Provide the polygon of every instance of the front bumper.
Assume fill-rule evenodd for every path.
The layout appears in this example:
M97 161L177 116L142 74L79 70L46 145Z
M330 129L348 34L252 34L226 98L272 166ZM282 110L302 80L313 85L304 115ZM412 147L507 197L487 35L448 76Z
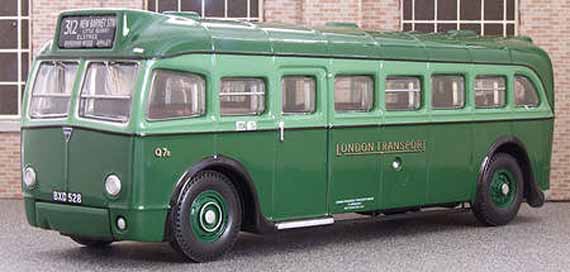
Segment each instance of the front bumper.
M165 209L146 210L135 210L108 208L97 208L54 203L37 201L31 198L25 198L25 206L27 219L30 225L45 229L57 231L65 235L73 235L98 239L113 240L128 240L154 242L159 242L165 239L164 231L167 212ZM127 226L126 230L119 230L115 225L116 220L119 216L124 217L127 222Z

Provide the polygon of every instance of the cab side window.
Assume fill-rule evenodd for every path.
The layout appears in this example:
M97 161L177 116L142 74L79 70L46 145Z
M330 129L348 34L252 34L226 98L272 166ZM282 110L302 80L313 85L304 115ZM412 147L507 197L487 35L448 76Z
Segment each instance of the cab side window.
M501 76L478 76L475 80L475 85L474 87L476 108L499 108L505 106L506 100L506 82L505 77Z
M421 94L420 79L416 77L401 77L388 77L386 81L385 102L386 110L390 111L405 110L418 110L421 106Z
M282 78L282 112L286 114L306 114L315 112L315 103L316 83L314 78L306 76L287 76Z
M152 120L169 119L175 118L200 116L205 114L205 80L200 76L194 74L170 71L159 71L155 72L152 83L152 87L150 95L150 102L148 110L148 119Z
M367 112L371 110L373 106L373 91L374 85L372 77L368 76L338 76L335 80L335 90L334 94L335 104L335 112Z
M538 106L539 102L538 96L534 85L527 77L521 76L515 76L514 92L515 98L515 105L518 106L534 107Z
M223 78L221 83L220 98L220 108L222 116L259 115L265 111L265 83L263 79L257 78L248 78L232 77L230 78Z
M432 86L431 90L432 94L432 108L437 109L456 109L463 108L465 99L464 83L464 79L462 76L448 75L439 75L435 76L432 76Z

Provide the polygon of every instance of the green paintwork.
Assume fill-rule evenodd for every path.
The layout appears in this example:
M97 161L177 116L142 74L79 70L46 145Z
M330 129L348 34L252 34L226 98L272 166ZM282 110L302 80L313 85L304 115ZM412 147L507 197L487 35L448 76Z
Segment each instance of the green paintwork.
M170 15L130 10L114 10L106 9L63 12L60 17L72 14L117 14L119 21L116 45L113 49L81 50L59 49L56 42L42 54L41 58L66 57L73 56L106 58L165 58L183 54L210 52L208 53L254 54L284 56L302 56L399 60L410 61L476 63L487 63L508 65L515 64L529 67L539 75L543 83L547 87L549 104L554 105L552 64L547 54L524 38L482 37L454 31L449 34L431 34L392 32L379 32L371 30L364 30L342 23L332 23L320 28L310 28L270 23L256 23L223 20L197 19L188 14ZM144 48L144 53L133 53L134 48Z
M504 208L510 207L513 203L516 197L517 189L517 183L514 177L510 171L506 169L497 169L493 174L489 190L490 190L491 200L497 207ZM503 191L503 187L505 185L509 187L508 191Z
M36 216L36 223L38 227L57 230L62 233L67 234L80 234L88 237L101 238L105 239L111 237L109 217L109 211L106 209L64 205L41 202L35 204Z
M34 189L24 189L27 219L32 225L67 232L73 218L83 211L105 211L107 217L104 232L118 240L163 241L171 199L177 183L187 170L206 158L219 155L234 159L243 165L251 177L262 215L271 222L320 217L347 212L359 212L466 201L474 199L480 167L493 143L502 136L515 136L523 143L528 153L535 180L541 190L548 190L553 126L552 71L548 57L539 49L523 39L481 38L463 34L439 35L365 32L353 27L328 26L320 30L272 25L200 20L135 11L77 11L84 14L113 12L127 17L128 35L120 35L114 49L65 50L52 47L41 53L34 65L30 83L41 60L65 58L80 60L76 82L73 87L69 117L60 119L30 119L25 106L22 119L22 166L32 166L37 170L38 184ZM78 118L80 84L85 71L86 61L94 58L114 59L137 58L140 65L133 97L129 123L121 124ZM162 121L146 120L151 74L158 68L198 74L206 80L206 114L200 117ZM258 116L220 116L219 93L221 78L237 76L262 78L266 85L266 111ZM374 107L370 112L337 113L334 109L334 80L337 75L365 75L374 78ZM316 113L301 115L283 114L281 110L281 78L288 75L312 76L316 81ZM417 76L422 84L421 108L416 111L385 111L385 79L389 76ZM466 99L464 108L453 110L436 110L431 108L431 77L435 74L461 74L466 82ZM338 156L335 151L338 143L424 140L427 144L422 152L349 156ZM473 82L477 75L503 75L507 80L507 105L499 109L479 109L474 106ZM536 86L541 103L533 108L515 107L513 85L515 75L527 76ZM68 205L52 203L53 190L83 193L83 206L67 209ZM113 173L121 177L123 188L118 197L112 199L104 192L104 178ZM256 121L257 129L250 131L236 131L236 121ZM118 216L126 217L128 230L117 230L114 222ZM74 127L70 143L65 143L62 127ZM165 148L171 152L171 157L155 157L155 148ZM279 122L285 123L284 141L280 141ZM73 234L90 235L92 230L73 229ZM29 84L24 96L24 104L29 102ZM144 53L133 53L133 48L144 48ZM395 160L401 164L399 168L393 168ZM120 20L119 29L123 29L124 20Z
M227 227L228 215L227 207L225 199L217 192L209 190L200 193L192 203L190 213L190 224L197 239L204 242L213 242L219 239L219 237L223 234ZM207 216L208 212L212 212L215 216L214 220L208 221Z

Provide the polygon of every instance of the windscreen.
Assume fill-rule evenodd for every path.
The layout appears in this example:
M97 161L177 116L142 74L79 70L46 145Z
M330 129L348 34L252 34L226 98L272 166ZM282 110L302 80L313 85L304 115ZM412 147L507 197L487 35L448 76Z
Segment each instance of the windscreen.
M137 64L128 62L93 62L88 65L81 93L81 99L80 116L85 117L117 122L128 122L131 109L131 100L135 85L137 73Z
M38 68L31 96L30 109L30 116L33 118L55 118L67 116L71 94L78 67L78 63L66 62L42 62Z

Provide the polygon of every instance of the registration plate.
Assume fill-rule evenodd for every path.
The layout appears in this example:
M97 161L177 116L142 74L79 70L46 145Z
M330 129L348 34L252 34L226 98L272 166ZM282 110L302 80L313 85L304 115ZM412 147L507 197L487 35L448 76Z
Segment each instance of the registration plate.
M80 193L67 192L53 191L53 195L52 197L54 201L59 202L75 204L82 204L82 194Z

